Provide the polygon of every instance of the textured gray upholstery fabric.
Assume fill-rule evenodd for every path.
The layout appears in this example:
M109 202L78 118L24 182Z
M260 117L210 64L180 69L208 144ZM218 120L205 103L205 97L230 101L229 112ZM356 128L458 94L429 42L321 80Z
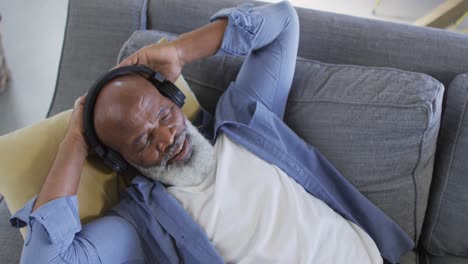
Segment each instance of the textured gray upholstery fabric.
M354 17L301 8L297 8L300 24L299 56L329 63L389 67L426 73L438 79L447 86L454 77L468 69L468 35L433 29ZM149 0L148 15L148 28L180 34L207 23L210 16L220 8L237 5L242 2L253 2L244 0L199 0L195 1L177 0ZM255 6L264 4L255 1Z
M417 253L414 251L410 251L408 252L402 256L400 260L400 264L413 264L418 263L417 260Z
M72 107L75 100L89 90L91 86L98 77L115 65L115 57L124 41L136 30L146 28L146 0L114 0L110 2L106 0L70 0L68 18L55 94L48 116L61 112Z
M420 261L420 263L425 264L468 264L468 258L461 257L449 255L442 256L438 256L426 255L424 259L425 260Z
M218 99L228 86L230 82L234 80L240 69L243 59L242 57L226 56L212 57L197 61L185 66L183 73L186 80L189 84L191 88L197 96L197 98L202 106L211 113L214 113Z
M252 1L240 0L199 0L195 1L175 0L148 0L148 10L147 29L155 29L176 34L181 34L204 25L209 22L209 17L217 11L223 8L228 7L236 6L242 3L250 2L258 6L266 3Z
M437 167L431 192L432 194L430 201L427 221L425 226L424 245L427 251L434 255L441 255L446 253L458 256L463 256L468 258L468 193L466 189L468 184L468 73L457 76L447 89L447 97L445 111L443 116L438 145L438 152Z
M391 217L417 242L426 210L429 188L432 176L435 150L440 121L443 93L443 85L431 77L424 74L407 72L391 69L341 65L333 65L304 60L298 60L293 88L290 94L286 111L286 122L298 135L317 148L366 196Z
M435 149L439 126L444 88L442 84L428 75L386 68L375 68L346 65L332 65L298 58L295 76L286 111L286 122L305 140L318 148L358 189L402 226L414 240L418 238L424 217L432 175ZM185 68L184 73L187 80L198 96L209 94L212 99L216 98L236 76L241 60L230 57L213 57L194 63ZM141 31L132 35L122 49L121 56L127 56L147 44L156 42L162 36L174 37L161 32ZM213 102L201 100L204 106L211 110L215 107Z
M23 240L18 230L12 227L9 222L10 214L5 202L1 196L0 201L0 263L19 263L22 248L23 244Z

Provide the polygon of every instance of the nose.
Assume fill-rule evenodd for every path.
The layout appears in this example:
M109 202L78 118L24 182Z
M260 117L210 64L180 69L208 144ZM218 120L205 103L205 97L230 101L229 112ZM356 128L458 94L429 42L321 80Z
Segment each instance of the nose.
M157 144L158 151L162 152L166 152L167 148L171 146L174 143L176 131L174 127L170 126L164 126L157 129L156 134L157 132L156 138L158 139Z

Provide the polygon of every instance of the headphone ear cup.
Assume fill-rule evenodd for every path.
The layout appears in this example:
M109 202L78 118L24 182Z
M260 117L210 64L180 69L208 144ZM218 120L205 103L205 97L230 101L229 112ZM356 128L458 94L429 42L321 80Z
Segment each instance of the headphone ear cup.
M172 82L166 81L162 82L162 83L158 81L153 79L151 82L162 95L170 99L180 108L182 108L185 102L186 97Z
M128 163L125 160L119 153L114 151L110 149L108 149L103 158L104 162L109 166L115 171L118 173L122 173L125 172L128 167Z

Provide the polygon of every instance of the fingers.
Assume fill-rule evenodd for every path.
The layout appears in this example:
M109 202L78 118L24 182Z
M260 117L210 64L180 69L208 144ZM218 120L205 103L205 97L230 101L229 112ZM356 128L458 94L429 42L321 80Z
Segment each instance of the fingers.
M83 95L78 98L74 103L74 108L76 108L81 105L84 105L85 100L87 95L87 93Z
M114 69L126 66L132 65L135 63L133 63L131 58L128 58L124 60L118 64L114 67L111 69Z
M138 51L137 51L122 61L117 65L113 68L113 69L131 65L134 65L141 64L151 68L150 62L148 58L149 52L150 54L149 48L151 45L140 48Z
M79 104L82 97L79 97L74 103L74 109L75 107L76 109Z
M128 57L122 61L117 65L112 69L114 69L126 66L138 64L138 53L136 53Z

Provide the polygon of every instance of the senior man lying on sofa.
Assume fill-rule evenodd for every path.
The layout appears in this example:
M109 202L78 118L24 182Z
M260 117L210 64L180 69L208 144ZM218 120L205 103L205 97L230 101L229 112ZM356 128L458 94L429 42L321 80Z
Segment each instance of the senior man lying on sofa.
M317 151L302 140L282 121L295 66L299 35L297 14L289 2L256 7L245 5L221 10L212 16L208 25L182 35L173 42L148 46L125 60L109 74L134 64L143 64L174 82L186 63L215 54L247 55L238 76L221 97L214 118L201 108L193 124L183 115L174 96L161 94L159 84L153 85L144 74L132 73L109 79L94 105L94 131L103 144L117 152L145 176L136 176L120 202L109 214L83 226L73 224L78 222L76 194L82 166L89 150L83 130L83 114L86 95L77 100L66 135L61 144L54 162L38 196L13 217L19 225L28 225L28 235L23 249L22 262L27 263L64 262L69 263L156 263L213 263L232 262L255 263L367 263L398 262L401 255L413 247L413 242L403 230L361 194Z

